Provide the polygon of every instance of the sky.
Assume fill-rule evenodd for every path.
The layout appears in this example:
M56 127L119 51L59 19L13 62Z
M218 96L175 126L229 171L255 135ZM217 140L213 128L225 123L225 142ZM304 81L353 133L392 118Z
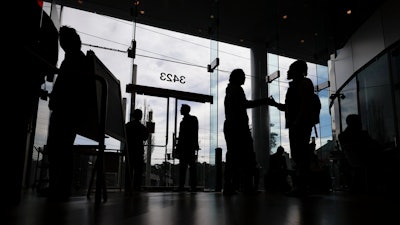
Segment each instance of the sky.
M85 53L89 50L93 51L96 55L120 82L121 96L127 100L126 109L126 121L129 121L131 94L126 92L126 85L134 82L132 76L132 65L137 64L136 84L210 95L210 74L207 70L207 66L210 62L210 40L139 24L99 15L64 7L60 19L60 24L75 28L80 36L83 44L82 49ZM165 152L171 153L172 141L175 123L179 128L179 123L182 117L179 113L179 106L184 103L191 105L191 114L197 116L199 121L199 143L202 150L199 151L199 161L209 161L210 103L198 103L178 101L177 119L175 121L175 99L169 98L169 110L167 112L168 100L165 98L137 95L134 107L142 109L146 116L149 111L153 111L153 122L155 122L154 144L152 163L161 162L165 159ZM251 99L250 50L246 48L231 45L219 42L218 46L220 62L218 69L218 96L219 100L218 111L218 146L225 150L226 146L222 130L222 125L224 118L223 100L225 88L228 83L229 73L236 68L242 68L248 77L243 87L248 99ZM43 146L47 137L47 124L49 113L46 101L40 101L40 112L38 118L35 145ZM280 86L287 88L286 71L293 59L279 57L281 70ZM127 56L127 51L133 39L137 42L136 58L132 59ZM162 74L170 74L179 77L184 77L184 83L163 80ZM120 143L110 138L106 140L107 148L116 149L120 148ZM79 136L75 143L80 144L90 143L91 141ZM282 130L282 145L288 149L287 137ZM51 91L53 83L46 82L42 88ZM58 64L62 62L64 52L60 48ZM284 99L284 91L280 91L276 99ZM50 6L45 3L44 10L50 14ZM312 64L309 68L309 73L314 70ZM316 83L316 76L310 78ZM169 132L167 132L167 118L169 118L168 128ZM283 116L276 112L272 115ZM248 109L248 114L251 120L251 113ZM56 12L60 12L59 6Z

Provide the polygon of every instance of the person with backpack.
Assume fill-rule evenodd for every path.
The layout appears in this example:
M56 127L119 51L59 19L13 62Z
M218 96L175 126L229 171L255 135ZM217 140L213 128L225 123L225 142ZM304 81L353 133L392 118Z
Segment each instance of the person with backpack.
M286 93L285 104L277 103L271 96L269 105L274 106L281 111L285 111L286 128L289 128L289 135L290 153L295 165L296 175L293 180L294 184L294 188L287 194L291 196L302 196L307 194L307 188L309 183L311 158L309 152L308 153L312 129L319 121L319 113L321 108L321 104L319 98L314 92L313 84L310 78L306 78L308 69L306 62L302 60L298 60L291 64L287 73L287 80L293 80L289 82L289 87Z

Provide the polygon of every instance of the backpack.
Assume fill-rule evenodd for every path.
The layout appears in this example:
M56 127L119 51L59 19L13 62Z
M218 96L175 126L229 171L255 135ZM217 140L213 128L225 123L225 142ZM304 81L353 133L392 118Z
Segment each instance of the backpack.
M313 126L313 127L316 137L318 137L318 134L316 126L320 121L319 116L320 118L321 103L318 95L314 93L311 96L310 112L309 110L310 116L310 120Z
M318 95L314 93L312 95L311 102L310 113L311 121L313 124L314 125L318 124L320 122L320 118L321 103Z

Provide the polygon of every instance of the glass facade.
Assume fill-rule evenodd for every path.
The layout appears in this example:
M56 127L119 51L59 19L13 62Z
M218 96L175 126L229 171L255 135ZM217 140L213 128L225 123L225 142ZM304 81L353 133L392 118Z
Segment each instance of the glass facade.
M246 81L243 88L248 99L251 99L251 81L254 77L250 71L250 53L249 49L218 42L216 38L205 39L125 21L64 7L60 16L62 25L70 26L76 29L80 35L83 44L82 51L93 50L97 56L121 83L121 93L124 100L125 118L128 122L131 109L136 108L142 109L144 113L143 123L150 122L155 122L155 129L147 143L145 156L147 164L146 171L146 186L174 186L176 182L176 165L180 162L171 157L174 138L178 132L179 123L182 119L179 110L181 104L188 104L192 107L191 113L199 118L199 142L201 150L199 152L199 176L201 180L198 184L207 188L212 188L215 181L212 173L215 162L215 147L222 148L222 160L225 161L226 144L222 130L224 118L224 111L223 100L230 73L233 69L242 68L246 75ZM214 96L213 104L186 101L175 99L127 93L125 89L127 84L132 83L145 86L197 93ZM269 84L269 92L278 102L283 102L288 84L286 77L288 67L293 59L266 53L268 57L268 74L279 70L281 77ZM271 139L271 152L274 152L277 146L282 145L289 151L287 130L285 129L283 113L270 109ZM321 114L321 122L318 126L317 148L324 144L331 136L331 129L327 106L328 92L322 89L319 93L323 107ZM49 112L46 100L40 100L35 146L41 147L46 144ZM327 81L327 68L319 65L309 64L309 76L315 84ZM106 144L108 150L120 150L121 146L120 142L107 137ZM220 66L210 74L207 70L207 65L216 58L220 58ZM128 57L128 50L131 46L132 40L136 40L136 54L134 58ZM92 144L91 140L79 136L76 140L76 144ZM51 93L53 83L48 82L42 87ZM60 49L59 62L62 62L64 53ZM252 126L251 108L249 111L250 127ZM49 11L47 3L45 4L44 10ZM108 36L111 30L113 36ZM125 165L121 160L120 165ZM113 178L113 173L108 175Z
M387 53L370 64L364 69L357 74L358 86L358 90L359 110L364 128L368 130L370 134L373 138L381 141L383 145L391 146L395 136L395 129L393 105L392 94L389 69L388 57Z
M386 149L393 149L398 147L399 129L399 90L398 86L399 82L399 57L398 55L399 43L397 43L372 60L352 76L338 91L334 96L335 103L338 107L338 116L335 117L336 125L340 130L336 132L335 136L346 128L345 118L350 114L359 114L362 119L363 129L367 130L373 138L380 142Z
M377 162L383 163L385 169L385 174L380 174L383 189L389 189L398 187L397 172L390 168L397 168L398 159L399 121L399 107L400 103L399 98L399 66L400 68L399 53L400 43L397 42L374 58L357 71L339 88L337 92L331 95L332 103L331 110L333 113L332 121L333 133L333 138L337 142L338 136L347 126L346 121L346 117L350 114L359 114L362 121L362 129L366 130L383 148L380 153L376 155ZM346 188L348 181L342 171L346 164L340 157L332 161L332 168L335 188ZM338 142L335 149L340 156L341 149ZM381 162L378 160L385 160Z
M281 123L282 119L281 117L282 115L279 110L274 110L273 107L269 107L270 127L270 144L271 152L276 152L277 147L282 144L282 137L281 130L285 128ZM267 54L267 58L268 64L267 65L268 77L275 73L279 73L281 77L283 75L279 69L279 56L274 54ZM279 94L281 93L280 86L280 79L274 81L268 81L270 82L268 87L269 95L273 97L277 102L283 102L285 98Z

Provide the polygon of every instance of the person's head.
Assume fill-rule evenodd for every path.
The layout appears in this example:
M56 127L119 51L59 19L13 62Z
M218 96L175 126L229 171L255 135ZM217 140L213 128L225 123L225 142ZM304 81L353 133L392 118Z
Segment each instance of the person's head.
M181 115L187 115L189 114L191 109L189 105L185 104L182 104L181 106L180 113L181 111Z
M241 69L234 69L231 73L230 75L229 82L233 84L237 84L240 85L244 84L245 80L245 74L243 70Z
M282 155L284 152L284 148L281 146L280 145L277 149L276 153L279 155Z
M308 68L306 62L303 60L297 60L291 64L287 73L287 79L289 80L301 78L307 76Z
M357 129L361 129L362 127L361 119L359 115L357 114L349 114L346 118L346 122L347 126L353 128Z
M59 39L61 48L67 53L68 52L80 51L81 47L81 41L80 37L77 33L75 29L67 26L62 26L59 31Z
M135 109L133 113L133 119L136 120L140 120L142 119L143 113L141 109Z

